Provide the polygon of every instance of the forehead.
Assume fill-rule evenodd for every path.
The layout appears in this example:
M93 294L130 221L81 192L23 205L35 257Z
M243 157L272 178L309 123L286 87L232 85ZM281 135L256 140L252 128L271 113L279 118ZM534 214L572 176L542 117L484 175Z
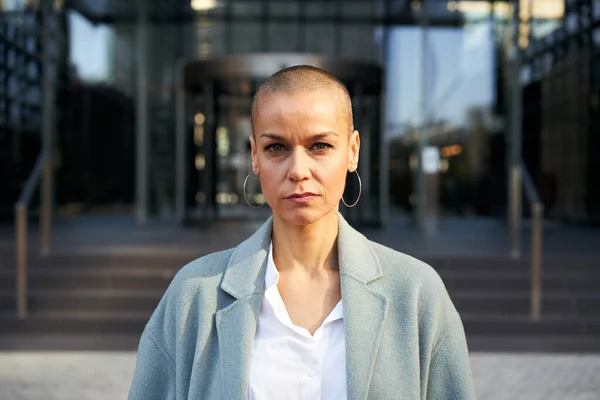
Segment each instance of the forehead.
M258 98L254 108L254 113L253 117L262 119L271 117L288 118L338 118L340 114L344 114L344 107L340 94L334 90L321 89L315 91L273 92L264 94Z

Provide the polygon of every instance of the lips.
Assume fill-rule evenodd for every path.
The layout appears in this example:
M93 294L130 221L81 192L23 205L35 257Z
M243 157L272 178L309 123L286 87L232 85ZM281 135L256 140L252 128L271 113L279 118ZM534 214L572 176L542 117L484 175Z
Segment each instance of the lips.
M286 199L295 199L309 197L313 197L317 196L316 194L308 192L304 192L306 193L297 193L287 196Z
M308 192L303 192L305 193L295 193L286 197L285 198L285 199L295 203L306 203L311 201L317 198L319 196L316 194Z

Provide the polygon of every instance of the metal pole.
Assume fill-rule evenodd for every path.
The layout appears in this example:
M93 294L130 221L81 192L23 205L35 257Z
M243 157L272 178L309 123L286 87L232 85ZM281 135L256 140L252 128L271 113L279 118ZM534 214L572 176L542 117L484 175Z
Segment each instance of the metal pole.
M379 208L380 212L379 217L381 227L387 227L389 220L389 201L390 197L389 186L390 182L389 159L388 133L387 114L387 97L386 84L389 77L386 71L382 77L382 90L380 94L380 101L378 109L379 115L379 132L377 132L380 143L379 163L380 167L379 176L380 181ZM384 65L388 65L390 50L389 29L390 31L388 20L391 8L391 2L387 0L384 4L384 17L382 47L382 61Z
M421 125L418 131L417 152L418 165L416 177L417 200L416 209L416 220L417 226L420 230L425 231L426 186L425 177L423 166L423 151L427 140L426 135L427 113L428 63L428 22L427 9L421 0L420 6L421 26L420 38L421 40Z
M372 132L369 132L369 136L365 136L361 137L362 151L364 161L358 164L357 171L362 177L362 185L363 193L369 193L370 181L370 166L371 162L369 149L370 145L369 141L372 140ZM354 82L352 90L352 96L353 118L354 128L360 132L364 126L364 114L363 89L360 82ZM370 206L365 201L367 196L364 196L362 202L355 207L347 210L349 221L354 221L358 224L364 223L363 218L364 214L363 209L363 205ZM354 190L358 191L358 185L354 186L357 181L353 181L349 188L357 188Z
M216 145L216 130L218 125L219 117L218 113L220 112L216 94L216 88L212 81L204 83L204 105L206 112L205 116L204 137L204 145L205 167L202 172L204 177L205 187L205 213L204 215L207 221L211 221L216 217L217 211L216 196L218 180Z
M379 132L375 133L379 141L379 225L382 227L387 227L389 220L389 198L390 200L389 185L390 174L389 167L389 151L386 118L386 95L385 85L382 85L383 89L380 95L380 100L378 110L375 112L379 112ZM383 82L386 82L387 78L383 78Z
M542 308L542 288L543 284L542 277L543 237L543 217L544 207L542 203L537 203L532 206L533 228L532 232L531 261L531 316L534 320L538 320L541 318Z
M519 166L512 165L510 170L511 184L510 182L511 202L510 214L511 228L511 257L515 259L520 258L521 254L521 216L522 210L521 201L522 197L521 195L522 181L521 170Z
M27 205L19 202L15 208L16 250L17 265L16 282L16 302L18 319L24 319L28 317L27 286L27 232L28 228L27 221Z
M175 146L176 152L176 175L175 179L176 189L176 218L179 223L183 223L185 219L185 200L186 178L186 129L185 125L186 111L185 97L186 95L183 76L184 72L184 61L180 60L177 64L176 69L176 108L175 112L176 118L176 142Z
M52 216L54 205L54 192L53 157L55 115L54 114L55 101L56 69L55 64L56 60L56 56L52 50L52 40L56 31L55 27L58 22L53 19L53 4L52 0L45 0L42 4L43 26L42 40L43 46L43 105L42 128L42 151L45 155L45 159L42 178L41 199L41 219L40 223L41 235L41 252L45 255L50 252L51 240Z
M147 12L146 1L142 0L138 0L137 40L136 47L137 81L136 108L136 214L138 222L143 223L147 222L149 211L148 199L149 187L149 139L147 85L148 66L147 53L148 17Z
M510 147L509 166L511 173L509 177L511 184L509 184L509 209L512 224L511 229L512 235L511 242L513 243L512 252L513 257L520 257L520 239L518 235L520 231L521 217L521 183L520 176L514 177L518 170L520 174L522 133L522 114L523 110L522 93L522 89L520 81L521 57L521 53L519 45L519 25L520 21L519 10L519 0L513 2L514 7L513 16L512 46L510 55L511 61L511 78L512 84L511 88L510 121Z

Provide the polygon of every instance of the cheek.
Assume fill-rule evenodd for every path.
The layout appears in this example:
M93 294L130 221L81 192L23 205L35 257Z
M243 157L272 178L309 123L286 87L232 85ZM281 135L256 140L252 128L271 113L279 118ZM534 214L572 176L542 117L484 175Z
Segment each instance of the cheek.
M340 195L343 191L345 184L347 169L345 164L340 163L340 164L334 167L326 167L318 168L315 172L315 174L330 194Z
M276 197L278 188L281 186L281 177L278 175L281 175L281 171L273 168L263 168L260 172L260 179L262 191L267 200L272 199Z

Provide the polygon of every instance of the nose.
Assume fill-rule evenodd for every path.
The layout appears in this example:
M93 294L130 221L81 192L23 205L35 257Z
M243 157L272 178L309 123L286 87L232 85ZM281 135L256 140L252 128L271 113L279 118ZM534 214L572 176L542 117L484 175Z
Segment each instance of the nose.
M298 182L308 179L310 176L310 158L303 149L295 149L290 156L290 164L288 172L288 177L291 181Z

